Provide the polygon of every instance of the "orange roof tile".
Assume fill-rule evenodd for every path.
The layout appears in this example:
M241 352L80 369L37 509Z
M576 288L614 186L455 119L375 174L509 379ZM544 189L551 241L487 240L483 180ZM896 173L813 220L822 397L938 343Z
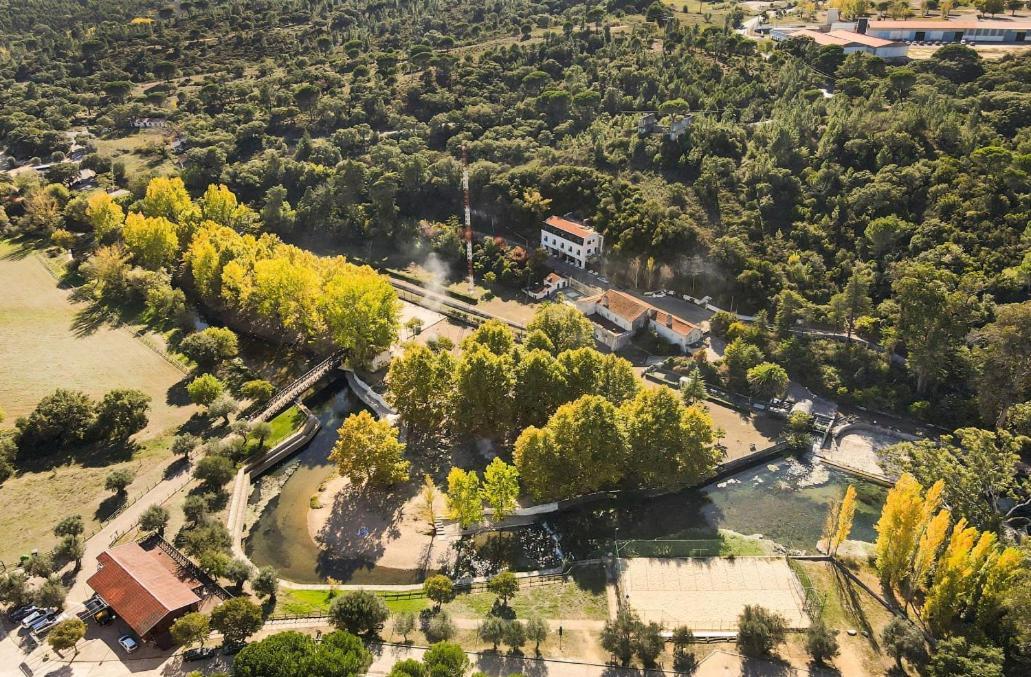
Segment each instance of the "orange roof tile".
M562 217L555 216L551 216L546 219L545 223L559 229L584 238L594 235L595 231L584 225Z
M99 594L111 607L141 638L171 613L200 602L200 598L192 591L188 584L176 577L159 559L160 553L145 550L136 543L127 543L101 553L97 558L101 568L87 580L88 585Z

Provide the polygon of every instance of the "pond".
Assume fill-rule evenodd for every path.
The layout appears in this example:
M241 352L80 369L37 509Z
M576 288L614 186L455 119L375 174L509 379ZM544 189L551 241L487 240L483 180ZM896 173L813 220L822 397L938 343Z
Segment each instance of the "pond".
M301 583L325 583L328 577L351 583L401 584L421 581L421 573L417 571L377 567L366 561L323 551L310 536L307 520L311 496L317 493L320 484L335 472L335 466L328 459L338 437L337 431L345 417L365 407L340 378L321 389L305 403L322 424L320 430L303 450L269 473L274 480L289 474L278 495L268 502L245 539L244 546L247 555L256 566L272 565L283 578ZM254 491L250 500L256 500L258 491Z

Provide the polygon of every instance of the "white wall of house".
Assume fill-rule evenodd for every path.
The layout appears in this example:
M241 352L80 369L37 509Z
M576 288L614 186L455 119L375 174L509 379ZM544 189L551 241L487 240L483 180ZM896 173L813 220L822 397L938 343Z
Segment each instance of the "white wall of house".
M598 233L593 233L584 239L584 245L541 230L541 246L550 252L568 260L581 268L585 268L590 260L601 253L603 245L603 237Z

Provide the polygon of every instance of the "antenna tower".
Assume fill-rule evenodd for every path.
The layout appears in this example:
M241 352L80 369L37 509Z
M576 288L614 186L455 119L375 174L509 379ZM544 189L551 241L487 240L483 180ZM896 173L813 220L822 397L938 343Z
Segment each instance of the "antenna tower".
M462 181L464 197L464 214L467 268L468 283L470 291L474 291L473 263L473 232L471 224L471 214L467 148L465 144L462 145L462 164L463 168L462 177Z

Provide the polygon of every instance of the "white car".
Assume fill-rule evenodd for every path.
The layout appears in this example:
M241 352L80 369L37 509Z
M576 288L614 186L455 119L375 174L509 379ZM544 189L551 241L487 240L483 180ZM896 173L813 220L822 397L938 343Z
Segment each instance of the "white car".
M127 634L119 637L118 642L127 653L134 653L139 647L139 643L134 636L130 634Z

